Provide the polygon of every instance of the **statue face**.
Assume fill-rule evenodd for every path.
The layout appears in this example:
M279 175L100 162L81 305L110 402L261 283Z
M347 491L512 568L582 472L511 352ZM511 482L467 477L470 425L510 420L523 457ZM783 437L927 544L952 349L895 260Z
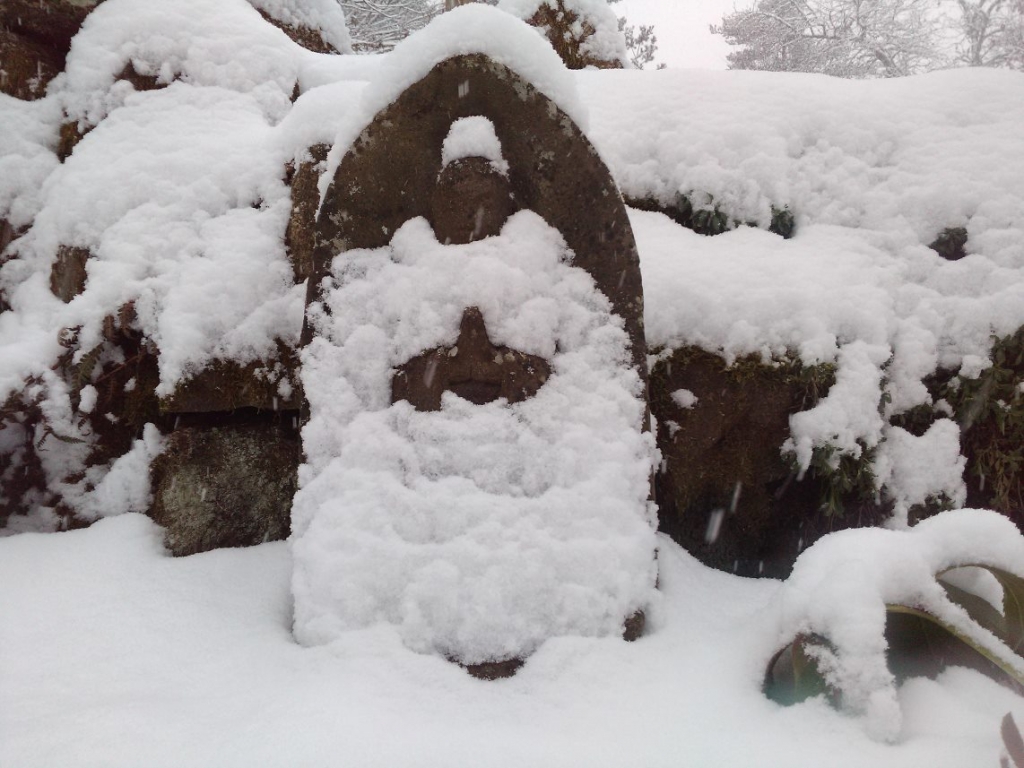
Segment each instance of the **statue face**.
M418 355L399 367L392 381L392 402L409 401L418 411L440 411L443 392L450 392L470 402L480 405L502 399L508 403L518 403L534 395L551 375L550 365L541 357L494 345L489 339L481 311L475 306L463 312L459 333L453 345L441 346Z
M648 499L655 444L647 431L642 289L635 243L619 193L600 157L571 119L537 89L504 66L476 54L442 61L377 115L344 156L320 208L302 354L302 385L310 416L302 434L305 459L292 512L294 635L305 645L395 634L410 649L507 672L550 637L618 637L653 595L656 574L654 514Z
M327 642L350 630L389 625L408 647L474 665L526 658L545 638L563 634L621 636L624 620L649 600L654 581L654 535L648 504L653 440L641 430L645 413L642 380L630 365L629 336L588 273L574 266L559 234L531 211L513 213L497 235L460 245L443 244L424 218L407 222L385 248L347 251L337 259L321 305L310 308L316 334L303 353L303 384L311 414L302 436L307 457L292 513L296 634L305 643Z
M468 157L448 164L442 169L430 201L430 219L438 240L443 243L464 244L498 234L507 218L516 208L508 179L492 167L489 161L481 157Z
M508 403L518 403L534 395L551 374L550 366L544 358L493 344L490 340L481 310L476 306L464 310L456 343L427 350L399 366L392 381L392 402L406 400L418 410L435 411L441 409L442 395L446 390L472 403L483 404L502 399ZM458 159L442 168L431 202L432 225L438 242L458 245L497 236L515 206L507 177L496 171L488 160L480 156Z

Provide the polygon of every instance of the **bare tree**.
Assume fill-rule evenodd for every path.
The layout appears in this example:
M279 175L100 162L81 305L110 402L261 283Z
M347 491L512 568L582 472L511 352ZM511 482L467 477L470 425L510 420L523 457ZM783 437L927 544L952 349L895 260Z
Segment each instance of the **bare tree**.
M1024 0L956 0L960 11L959 28L961 39L956 51L958 63L970 66L991 66L1024 69Z
M931 68L940 60L936 45L936 32L941 20L929 10L929 0L759 0L753 8L726 15L720 25L710 28L713 33L723 35L727 43L744 47L727 56L731 68L815 72L845 77L889 77L905 75Z
M439 0L340 0L346 19L354 50L358 52L381 52L389 50L412 32L424 26L443 9Z
M618 17L618 29L624 35L628 58L635 68L642 69L647 64L653 62L658 46L653 25L635 25L629 24L626 17ZM619 0L608 0L609 6L621 1Z

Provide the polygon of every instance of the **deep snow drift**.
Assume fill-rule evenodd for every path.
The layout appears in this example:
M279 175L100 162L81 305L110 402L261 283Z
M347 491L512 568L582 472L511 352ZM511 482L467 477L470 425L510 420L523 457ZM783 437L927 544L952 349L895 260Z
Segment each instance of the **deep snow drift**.
M159 529L140 515L103 520L88 530L49 535L27 534L0 541L0 764L20 768L115 766L367 766L556 766L700 768L743 765L764 768L920 768L998 766L1000 718L1009 710L1024 721L1024 701L976 672L953 667L935 680L913 679L898 692L904 719L900 744L886 745L868 739L860 722L837 713L819 699L783 709L760 694L765 662L775 648L782 586L777 581L744 579L705 568L665 538L661 538L661 603L650 612L651 632L635 644L612 638L559 638L545 644L512 680L478 681L447 661L407 650L388 632L373 628L348 633L330 646L303 649L290 636L290 557L285 542L172 559L162 552Z

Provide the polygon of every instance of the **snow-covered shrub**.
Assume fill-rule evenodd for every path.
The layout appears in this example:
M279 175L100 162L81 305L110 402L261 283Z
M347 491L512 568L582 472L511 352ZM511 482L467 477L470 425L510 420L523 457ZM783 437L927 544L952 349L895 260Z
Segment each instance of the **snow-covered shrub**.
M536 27L546 37L569 69L580 69L588 67L607 68L622 68L629 62L624 36L619 27L617 18L605 0L499 0L498 7Z
M838 532L821 540L802 555L776 600L781 615L780 638L785 646L769 663L765 692L781 701L791 702L824 693L845 710L865 718L865 726L874 737L892 741L900 735L901 719L894 673L888 662L887 622L908 614L950 635L984 659L992 673L1018 687L1024 684L1024 537L1008 519L991 511L965 509L941 513L907 530L868 529ZM919 647L917 653L928 654L928 647Z
M974 378L959 376L950 382L946 396L961 424L963 449L968 461L969 487L987 506L1011 515L1020 523L1024 523L1024 326L1014 334L995 340L990 356L993 363Z

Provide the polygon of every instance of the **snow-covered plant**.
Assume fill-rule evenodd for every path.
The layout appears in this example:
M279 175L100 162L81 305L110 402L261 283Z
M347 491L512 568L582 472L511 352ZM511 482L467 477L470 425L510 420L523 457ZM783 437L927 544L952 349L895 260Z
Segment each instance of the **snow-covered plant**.
M1024 537L1007 517L986 510L957 510L942 513L906 530L865 529L841 531L823 538L800 557L779 595L781 649L768 664L765 692L776 701L791 703L822 694L845 710L864 717L867 730L876 738L891 741L899 736L901 719L896 690L897 678L886 633L896 621L907 627L906 616L915 619L908 637L921 639L920 655L927 653L927 638L942 637L963 651L955 655L979 658L979 667L1015 687L1024 685Z
M761 0L751 8L734 11L724 17L721 25L711 27L713 33L722 35L729 44L743 47L727 56L731 68L782 71L818 72L844 77L886 77L901 76L932 68L937 59L936 46L939 21L929 13L930 4L922 0Z
M991 497L985 501L1002 512L1024 514L1024 326L1013 335L995 340L990 357L993 363L976 378L957 377L947 396L958 416L964 436L964 448L970 459L970 470L981 492Z
M623 67L628 59L625 40L616 17L605 0L500 0L498 7L538 28L547 38L568 68L581 69L591 66L601 68Z
M642 69L644 65L652 62L658 49L657 38L654 32L654 26L641 24L637 26L629 23L624 16L618 18L618 29L624 36L628 57L632 65L638 69ZM609 5L616 4L622 0L608 0ZM663 69L664 64L658 66Z

